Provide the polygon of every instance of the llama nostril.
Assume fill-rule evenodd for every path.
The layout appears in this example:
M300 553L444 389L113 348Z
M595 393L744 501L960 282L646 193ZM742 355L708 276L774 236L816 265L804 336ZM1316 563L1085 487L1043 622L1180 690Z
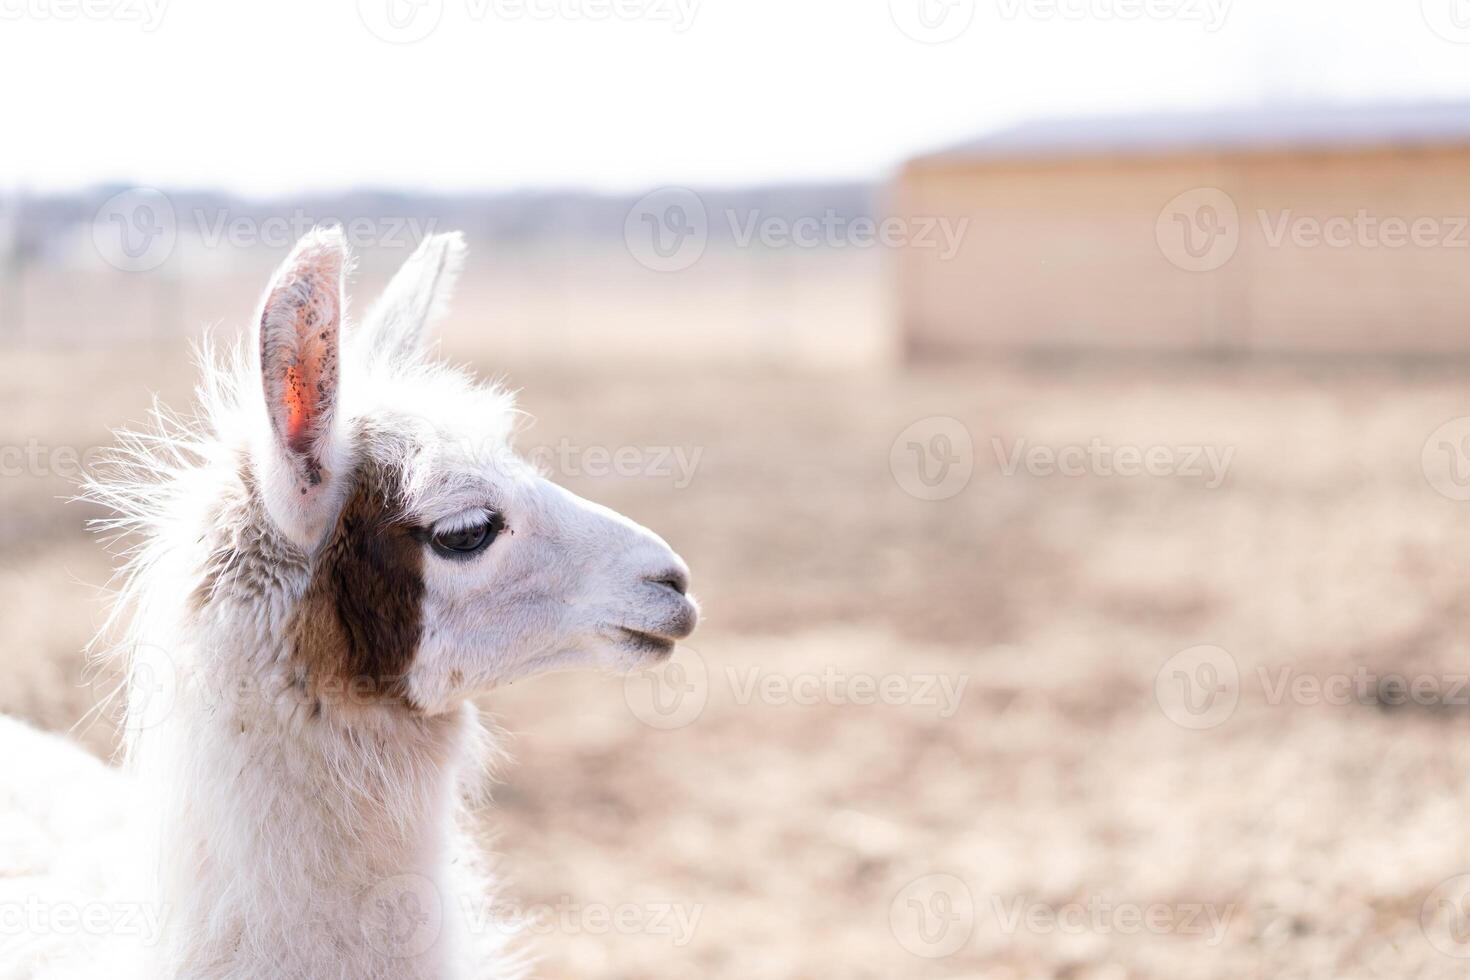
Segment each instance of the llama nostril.
M682 596L687 594L688 588L688 574L679 569L673 569L664 573L647 577L647 581L657 585L665 586Z

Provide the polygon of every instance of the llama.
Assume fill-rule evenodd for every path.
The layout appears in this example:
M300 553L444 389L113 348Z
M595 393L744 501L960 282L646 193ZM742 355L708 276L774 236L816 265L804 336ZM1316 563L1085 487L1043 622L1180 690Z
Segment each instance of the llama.
M24 901L53 912L61 901L87 908L92 889L106 889L118 920L135 904L134 929L100 928L90 944L80 929L6 930L0 915L0 977L295 978L515 978L525 973L509 923L478 924L466 910L488 908L493 885L461 819L494 741L480 724L471 698L535 673L582 666L628 671L663 661L698 621L684 562L652 531L552 484L512 452L512 398L427 355L425 328L443 312L465 254L459 234L431 236L417 249L358 327L348 326L344 290L351 259L339 229L318 229L301 240L271 279L256 317L256 341L222 358L203 348L199 416L183 420L157 409L154 432L130 434L88 494L118 513L108 527L133 539L114 622L129 660L122 773L102 765L61 740L0 719L0 755L23 760L21 778L0 789L0 913ZM101 861L127 866L100 881Z

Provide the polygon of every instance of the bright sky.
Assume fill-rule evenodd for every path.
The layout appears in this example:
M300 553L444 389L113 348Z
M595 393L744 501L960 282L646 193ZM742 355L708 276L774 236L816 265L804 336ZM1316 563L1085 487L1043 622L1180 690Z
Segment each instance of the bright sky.
M620 191L665 184L715 185L882 176L908 155L1030 116L1247 103L1284 99L1340 101L1470 97L1470 0L330 0L0 0L0 188L54 189L107 181L276 193L366 185L418 189L594 188Z

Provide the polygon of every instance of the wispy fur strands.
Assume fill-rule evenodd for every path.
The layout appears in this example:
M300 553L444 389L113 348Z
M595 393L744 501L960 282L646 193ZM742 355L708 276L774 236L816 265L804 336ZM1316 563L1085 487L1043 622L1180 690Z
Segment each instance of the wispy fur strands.
M509 394L426 356L425 327L444 310L464 255L459 236L433 236L417 250L358 329L345 322L345 278L352 265L340 232L325 228L300 241L267 286L251 338L221 354L206 340L195 353L201 377L194 414L178 415L156 404L141 428L121 432L81 494L113 513L96 526L119 550L116 602L91 653L100 660L125 660L124 773L96 790L94 807L114 808L129 840L87 865L108 865L122 851L139 862L113 890L167 914L154 941L130 944L108 935L103 960L46 952L47 978L95 976L102 960L110 976L228 980L263 977L439 980L506 980L523 974L508 922L492 913L495 882L471 840L469 816L497 739L480 724L474 700L519 677L569 667L638 668L665 658L698 621L682 560L652 531L561 489L515 455L510 441L517 418ZM62 798L26 798L30 810L64 814ZM0 944L0 976L18 961Z

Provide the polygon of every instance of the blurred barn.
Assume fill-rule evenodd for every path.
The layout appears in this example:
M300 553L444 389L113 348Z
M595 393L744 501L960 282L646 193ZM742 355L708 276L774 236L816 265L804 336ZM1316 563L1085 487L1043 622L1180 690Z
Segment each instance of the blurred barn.
M906 219L914 241L897 254L898 304L908 352L918 358L1007 350L1380 354L1423 356L1470 353L1470 103L1366 108L1282 109L1032 123L909 162L892 189L894 215ZM920 236L936 220L964 232L954 254Z

